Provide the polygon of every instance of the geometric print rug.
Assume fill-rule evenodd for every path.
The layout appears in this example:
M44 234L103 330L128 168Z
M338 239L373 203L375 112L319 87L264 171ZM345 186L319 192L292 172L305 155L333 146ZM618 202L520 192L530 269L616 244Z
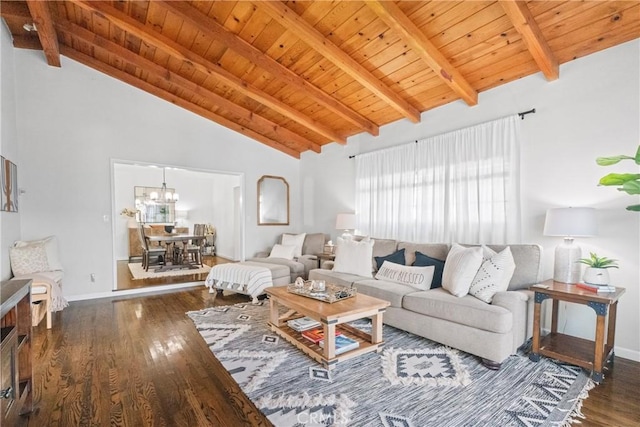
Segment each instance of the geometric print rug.
M246 303L214 307L187 313L212 352L256 406L277 427L346 426L414 427L481 426L564 426L582 416L580 408L594 384L581 368L543 358L537 363L531 362L524 353L513 355L504 361L499 372L485 368L476 357L389 326L383 325L384 346L380 353L368 353L337 364L330 372L267 328L269 301L261 301L256 304ZM351 322L352 326L370 332L372 323L367 319Z

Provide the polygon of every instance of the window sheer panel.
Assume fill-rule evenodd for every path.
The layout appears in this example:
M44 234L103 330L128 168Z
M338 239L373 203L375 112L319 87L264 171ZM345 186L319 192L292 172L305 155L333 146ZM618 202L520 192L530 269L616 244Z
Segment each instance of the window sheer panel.
M414 241L480 243L518 243L521 238L520 190L519 186L520 126L518 115L506 118L403 145L357 157L356 172L357 181L356 202L362 232L377 237Z

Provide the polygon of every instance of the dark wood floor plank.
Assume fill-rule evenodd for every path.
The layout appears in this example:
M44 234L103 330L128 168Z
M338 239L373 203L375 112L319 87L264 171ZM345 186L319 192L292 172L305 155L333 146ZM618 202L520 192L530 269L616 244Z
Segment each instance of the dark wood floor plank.
M205 426L227 427L248 426L272 426L269 422L253 405L210 351L185 313L211 306L249 301L246 296L231 294L215 299L203 285L174 292L165 291L141 296L116 296L112 298L73 302L63 312L54 314L52 330L47 330L44 322L34 328L34 412L21 420L21 426L182 426L186 427ZM640 426L640 403L637 398L640 387L640 363L616 358L615 365L606 373L604 382L592 390L581 410L587 418L581 422L583 426Z

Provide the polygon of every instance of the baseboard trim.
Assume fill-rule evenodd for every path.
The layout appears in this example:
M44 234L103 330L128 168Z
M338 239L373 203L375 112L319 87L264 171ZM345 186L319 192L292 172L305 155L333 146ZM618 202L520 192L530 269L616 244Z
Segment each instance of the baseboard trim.
M69 296L66 297L69 302L104 298L108 298L129 295L143 294L169 290L174 290L199 286L204 287L204 282L200 281L198 282L190 282L177 284L152 286L148 287L124 290L115 290L108 292L104 292L88 294L84 294Z

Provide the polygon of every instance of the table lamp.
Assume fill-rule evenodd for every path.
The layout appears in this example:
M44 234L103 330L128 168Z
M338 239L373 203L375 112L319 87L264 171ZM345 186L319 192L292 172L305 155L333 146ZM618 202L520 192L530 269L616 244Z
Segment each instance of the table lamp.
M356 215L348 213L338 213L336 220L336 229L344 231L341 237L344 239L352 238L352 234L348 231L355 230L356 226Z
M555 251L554 272L553 280L565 283L578 283L580 279L581 266L578 261L582 255L580 247L573 242L573 237L584 237L595 236L597 233L597 226L595 212L595 208L579 207L570 207L566 208L556 208L547 210L543 234L547 236L560 236L564 237L564 242L556 247Z

